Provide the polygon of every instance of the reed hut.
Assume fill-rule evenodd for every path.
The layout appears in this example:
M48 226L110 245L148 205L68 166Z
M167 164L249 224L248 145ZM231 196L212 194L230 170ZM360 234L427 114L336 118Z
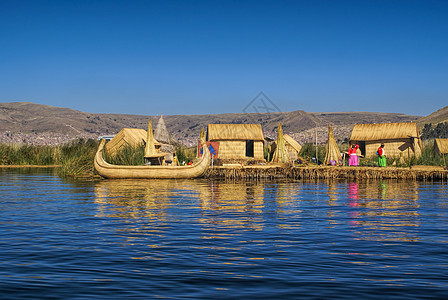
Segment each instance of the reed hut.
M436 138L434 141L434 149L436 153L440 155L447 154L448 154L448 139L446 139Z
M300 158L302 160L304 159L303 158L299 156L300 150L301 152L302 147L296 140L289 135L287 134L283 134L283 139L285 147L285 150L288 156L288 161L294 161ZM270 146L269 149L270 156L273 157L275 152L277 148L277 144L278 144L277 140L274 140ZM265 136L265 140L266 140L268 144L271 140Z
M331 125L329 125L328 132L328 138L326 148L326 154L324 162L324 165L335 165L340 164L339 162L341 159L341 153L337 145L333 132Z
M302 146L293 138L287 134L285 134L283 135L284 139L286 148L290 158L293 161L297 160L299 158L299 154L302 148Z
M263 149L264 141L261 124L209 124L207 130L207 141L214 142L219 142L219 149L217 155L217 159L227 159L236 160L241 159L245 160L249 159L264 160L264 154Z
M448 139L446 139L436 138L434 142L434 149L436 153L443 156L443 158L444 166L446 166L445 154L447 154L448 152Z
M384 144L385 154L389 157L411 156L420 157L422 149L422 143L418 131L416 123L384 123L380 124L356 124L353 129L350 139L350 144L357 144L360 146L361 154L367 157L375 156L377 150L381 144Z
M128 146L135 148L146 144L147 140L147 131L143 129L131 128L124 128L114 136L110 141L105 144L105 149L109 155L114 155L125 147ZM159 150L161 146L159 142L154 139L153 141L155 149Z

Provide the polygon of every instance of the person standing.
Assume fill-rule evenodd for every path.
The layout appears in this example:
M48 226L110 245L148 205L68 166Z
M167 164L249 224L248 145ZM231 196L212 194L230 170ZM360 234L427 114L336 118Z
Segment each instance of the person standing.
M348 152L349 156L349 166L358 166L358 161L357 150L359 147L358 143L357 145L353 144L349 150Z
M378 149L377 153L378 157L378 161L379 167L386 167L386 159L384 147L384 144L381 144L381 145Z

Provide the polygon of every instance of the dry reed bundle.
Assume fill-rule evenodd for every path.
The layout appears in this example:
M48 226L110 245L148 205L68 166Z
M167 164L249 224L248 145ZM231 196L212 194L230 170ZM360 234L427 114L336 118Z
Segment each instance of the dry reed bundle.
M328 132L328 138L326 148L326 154L324 162L324 165L328 165L333 161L337 164L339 164L339 160L341 159L341 153L337 145L333 132L331 125L329 123Z

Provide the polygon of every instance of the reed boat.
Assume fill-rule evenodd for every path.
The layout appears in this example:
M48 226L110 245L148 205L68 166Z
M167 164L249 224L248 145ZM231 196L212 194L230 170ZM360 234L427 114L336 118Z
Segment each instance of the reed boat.
M211 155L206 143L202 143L202 150L204 154L195 164L184 166L170 166L152 165L136 166L114 165L106 162L103 157L103 153L105 142L105 140L102 140L99 146L94 159L94 166L98 173L105 178L118 179L166 179L178 179L195 178L204 174L210 165Z

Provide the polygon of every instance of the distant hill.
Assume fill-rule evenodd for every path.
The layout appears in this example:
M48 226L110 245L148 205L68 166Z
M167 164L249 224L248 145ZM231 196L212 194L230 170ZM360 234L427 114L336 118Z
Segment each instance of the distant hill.
M54 136L64 136L63 140L77 137L96 138L101 135L113 135L123 128L147 128L148 115L88 113L70 109L24 102L13 102L11 103L0 103L0 138L0 142L17 142L19 136L19 142L33 142L33 139ZM279 122L281 122L285 133L291 134L301 142L309 140L315 128L323 128L319 131L324 132L329 123L333 124L337 138L342 139L347 138L353 124L363 123L406 122L415 121L420 117L396 113L346 112L312 113L300 110L289 112L265 113L241 113L198 115L164 115L165 122L168 130L177 140L186 144L194 144L201 129L212 123L261 123L265 135L274 137ZM160 116L151 116L154 127Z
M421 118L417 120L417 125L421 128L426 124L431 124L436 125L443 122L448 122L448 106L442 108L431 114L427 116Z

